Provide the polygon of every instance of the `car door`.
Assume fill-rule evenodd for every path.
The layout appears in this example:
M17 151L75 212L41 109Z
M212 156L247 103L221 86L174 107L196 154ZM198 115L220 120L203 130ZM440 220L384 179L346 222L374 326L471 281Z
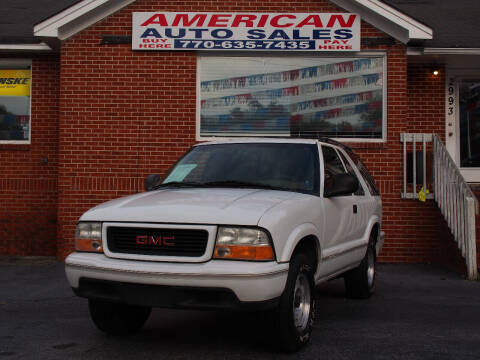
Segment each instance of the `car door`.
M322 191L324 216L325 222L323 228L323 233L324 245L322 253L322 260L321 271L324 276L337 272L352 265L356 259L349 254L353 242L358 234L358 223L355 211L356 197L352 194L327 198L323 196L325 192L332 184L333 176L337 174L348 173L341 158L335 147L322 144L321 148L321 152L323 159L323 186Z
M367 227L375 209L376 203L374 198L366 190L366 184L359 171L355 169L355 164L345 151L339 148L337 150L341 158L348 173L356 177L359 182L359 188L353 195L354 205L353 203L354 208L351 225L352 239L352 252L354 252L356 248L362 250L353 254L358 262L361 260L365 254L366 248L365 237L369 235L367 233L366 235Z

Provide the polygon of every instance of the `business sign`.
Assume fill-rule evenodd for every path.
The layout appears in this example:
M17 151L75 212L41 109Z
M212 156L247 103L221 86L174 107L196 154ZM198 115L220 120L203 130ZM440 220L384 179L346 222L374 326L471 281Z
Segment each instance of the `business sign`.
M145 13L133 12L132 50L223 50L312 51L360 51L360 16L356 14L344 13L273 13L268 14L258 13L175 13L153 12Z
M13 69L4 70L0 69L0 96L30 96L30 70L11 70Z

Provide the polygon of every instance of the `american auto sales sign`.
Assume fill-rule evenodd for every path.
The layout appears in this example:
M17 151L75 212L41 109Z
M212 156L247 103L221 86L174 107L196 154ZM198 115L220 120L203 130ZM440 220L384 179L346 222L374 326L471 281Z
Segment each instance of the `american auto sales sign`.
M175 13L154 12L144 13L134 12L133 17L132 42L132 50L237 50L327 51L360 51L360 15L347 13L318 13L314 14L302 13L188 13L181 12Z

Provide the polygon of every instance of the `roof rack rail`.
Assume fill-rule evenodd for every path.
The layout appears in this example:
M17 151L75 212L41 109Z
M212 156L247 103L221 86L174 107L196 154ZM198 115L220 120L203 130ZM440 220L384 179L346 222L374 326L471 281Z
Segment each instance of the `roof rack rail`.
M342 148L347 151L352 152L352 149L346 145L340 142L327 137L318 137L318 140L323 142L338 146Z
M348 146L343 143L340 142L324 136L308 136L292 133L292 135L290 136L271 136L273 135L267 136L262 136L263 138L280 139L296 139L315 140L320 141L341 147L342 148L346 151L354 153L353 152L353 150ZM223 137L223 135L208 135L211 137ZM244 136L248 138L250 137L248 136Z

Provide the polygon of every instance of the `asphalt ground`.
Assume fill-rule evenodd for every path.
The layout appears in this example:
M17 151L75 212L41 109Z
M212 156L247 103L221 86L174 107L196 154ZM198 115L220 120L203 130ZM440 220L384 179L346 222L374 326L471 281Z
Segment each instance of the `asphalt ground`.
M402 265L380 264L377 273L377 289L373 297L367 300L345 299L343 281L339 279L324 284L317 289L317 318L310 344L296 354L284 354L276 351L274 337L260 314L155 309L143 330L137 334L120 338L105 335L96 329L90 320L86 300L74 296L65 279L62 262L24 260L18 262L0 261L0 359L256 359L436 359L480 359L480 282L466 281L459 275L434 265Z

